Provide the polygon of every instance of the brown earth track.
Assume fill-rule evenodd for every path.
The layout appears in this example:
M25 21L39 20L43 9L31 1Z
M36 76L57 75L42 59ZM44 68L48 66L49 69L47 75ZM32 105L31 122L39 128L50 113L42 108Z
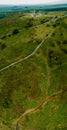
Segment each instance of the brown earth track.
M28 115L36 112L41 110L47 103L49 100L53 99L60 94L66 91L67 91L67 88L66 88L59 90L59 91L54 93L50 96L48 96L41 102L39 106L36 107L25 111L16 121L16 125L14 126L18 126L18 125L22 118Z
M47 59L46 58L45 62L48 75L47 78L48 76L47 81L47 86L48 86L46 94L48 97L48 92L50 88L50 84L51 76L50 67L49 67Z

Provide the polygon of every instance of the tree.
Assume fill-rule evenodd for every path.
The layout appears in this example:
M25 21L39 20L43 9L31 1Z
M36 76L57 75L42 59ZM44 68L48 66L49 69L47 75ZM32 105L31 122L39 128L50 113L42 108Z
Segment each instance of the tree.
M14 29L12 33L12 35L15 35L19 33L19 30L18 29Z
M1 44L1 50L5 49L6 47L6 45L5 44Z
M53 27L56 27L56 24L53 24Z
M2 50L6 48L6 44L1 40L0 41L0 50Z

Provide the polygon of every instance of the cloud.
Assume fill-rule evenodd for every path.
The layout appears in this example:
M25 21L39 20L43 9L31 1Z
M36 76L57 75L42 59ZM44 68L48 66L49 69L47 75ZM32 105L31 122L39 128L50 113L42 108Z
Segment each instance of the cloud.
M19 4L44 4L42 3L46 4L57 3L67 3L67 0L0 0L0 4L16 4L14 5Z

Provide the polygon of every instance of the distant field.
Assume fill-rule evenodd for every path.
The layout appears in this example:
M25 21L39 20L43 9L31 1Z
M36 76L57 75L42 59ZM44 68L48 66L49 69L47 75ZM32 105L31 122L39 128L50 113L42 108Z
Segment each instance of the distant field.
M60 11L67 11L67 4L62 4L58 5L48 5L50 6L46 5L41 5L27 6L10 6L12 5L8 6L9 5L5 6L0 6L0 18L3 18L10 15L11 14L15 12L31 12L35 10L37 11L35 12L43 11L41 12L45 11L48 12L53 11L51 12Z
M36 15L32 17L29 13L15 13L8 17L1 19L0 20L0 70L6 66L9 65L14 62L22 59L31 54L41 43L46 37L48 37L43 43L34 54L26 60L8 68L3 71L0 72L0 130L15 130L14 126L16 122L16 121L26 110L37 107L43 100L45 98L53 94L54 93L64 89L67 87L67 55L67 17L57 20L56 22L52 21L60 16L64 16L67 12L65 11L61 11L63 12L58 11L58 13L56 12L48 12L46 16L46 12L41 13L38 17L36 13ZM62 91L62 93L60 94L48 101L46 105L39 111L33 114L25 116L24 118L20 120L19 125L20 130L66 130L67 128L67 121L66 117L67 107L66 103L67 101L67 89L66 91ZM47 36L52 32L53 32L51 36L49 37Z

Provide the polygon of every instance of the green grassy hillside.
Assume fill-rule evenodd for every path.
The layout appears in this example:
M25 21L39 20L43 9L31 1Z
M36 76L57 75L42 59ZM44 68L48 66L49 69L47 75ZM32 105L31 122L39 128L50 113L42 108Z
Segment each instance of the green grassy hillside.
M67 17L57 20L56 23L50 20L54 17L49 17L44 15L39 17L32 17L27 14L24 16L19 17L18 14L0 20L0 70L5 67L13 63L26 57L32 53L41 42L46 37L48 37L43 43L40 47L35 53L35 54L30 57L26 60L17 64L14 65L2 71L0 71L0 130L15 130L14 125L19 117L27 110L33 108L37 107L42 102L44 98L51 95L56 92L62 90L67 87L67 73L66 75L67 67ZM47 103L41 110L33 114L25 116L24 118L20 120L19 125L20 130L66 130L67 128L66 112L67 108L66 101L67 103L66 97L67 99L67 93L66 91L62 92L62 93L53 98L49 101ZM49 38L48 35L52 32L53 32L51 36ZM59 15L61 15L61 12L59 12ZM56 18L58 14L56 12ZM54 13L50 14L54 15Z

